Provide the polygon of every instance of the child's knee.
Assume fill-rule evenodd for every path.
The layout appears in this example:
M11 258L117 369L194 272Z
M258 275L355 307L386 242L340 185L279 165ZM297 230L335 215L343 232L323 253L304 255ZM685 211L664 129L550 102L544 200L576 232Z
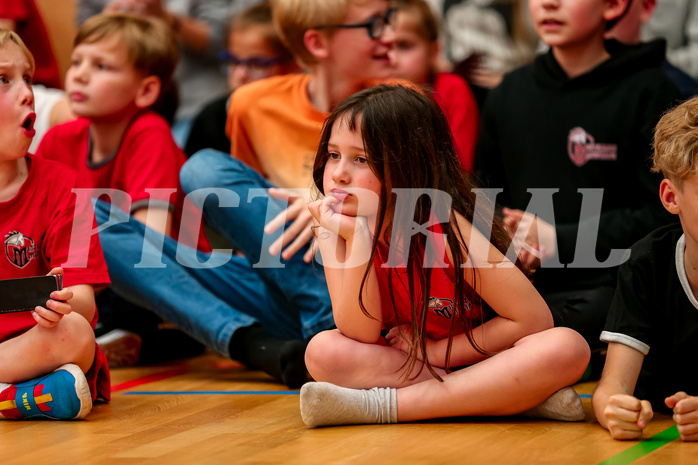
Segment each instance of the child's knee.
M91 326L87 320L75 311L64 316L56 327L50 331L54 331L53 343L56 350L56 355L59 363L75 363L81 366L87 360L91 361L94 355L95 345L95 340L94 333Z
M192 156L182 167L180 171L180 182L183 190L187 193L203 188L215 187L219 184L218 177L220 174L220 165L228 159L232 159L230 155L213 149L203 149Z
M556 365L563 370L569 370L573 372L582 371L586 368L590 358L590 349L588 344L585 340L579 333L572 329L564 327L558 327L550 330L552 339L550 341L551 353L556 360Z
M328 372L334 367L340 366L341 350L341 342L337 340L337 331L331 330L319 333L311 339L306 349L305 355L305 359L307 370L315 380L323 380L327 379Z

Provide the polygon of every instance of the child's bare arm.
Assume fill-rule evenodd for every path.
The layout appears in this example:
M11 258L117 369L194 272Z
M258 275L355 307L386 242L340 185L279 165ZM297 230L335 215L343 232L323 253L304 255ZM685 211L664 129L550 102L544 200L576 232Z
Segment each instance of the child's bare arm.
M463 217L457 215L458 224L468 248L468 261L465 266L465 279L491 308L497 313L496 317L473 329L473 338L480 347L489 352L496 353L507 349L524 337L553 327L552 315L546 303L524 274L508 260L475 228ZM476 350L464 334L454 337L451 353L451 367L475 363L488 357ZM444 359L447 345L447 338L434 344L434 362ZM447 243L447 254L452 261L452 255ZM463 255L467 251L463 248Z
M666 405L674 411L673 419L677 424L678 430L683 441L698 441L698 397L694 396L690 396L684 392L678 392L665 400Z
M164 208L143 208L136 210L133 214L134 218L148 227L166 236L170 234L172 225L172 213L168 210Z
M90 323L94 317L95 306L94 291L92 286L87 284L66 287L59 291L52 292L45 306L37 307L33 313L35 319L39 325L48 328L54 327L61 320L63 316L74 311L80 314ZM63 269L59 267L52 269L47 275L56 275L63 274Z
M80 284L82 285L77 285L66 288L72 291L73 296L69 303L73 311L83 316L88 322L92 321L95 315L95 295L93 286L88 284Z
M374 343L379 342L382 319L379 289L376 274L371 270L361 296L370 316L365 315L359 306L359 294L366 267L370 265L367 261L372 244L371 235L364 217L351 217L334 212L331 208L338 200L328 195L325 199L316 201L310 204L310 210L313 216L315 225L320 227L317 241L323 260L328 287L332 303L334 319L338 329L346 336L361 342Z
M637 399L632 395L644 360L644 354L628 346L618 343L610 342L602 377L593 397L593 406L596 417L600 424L609 431L614 439L625 440L640 438L644 429L649 423L653 416L653 411L649 401Z

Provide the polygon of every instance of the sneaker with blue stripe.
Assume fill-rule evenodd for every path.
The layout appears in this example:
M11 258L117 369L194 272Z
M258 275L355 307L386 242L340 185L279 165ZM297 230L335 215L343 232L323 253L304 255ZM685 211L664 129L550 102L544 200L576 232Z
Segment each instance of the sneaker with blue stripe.
M0 384L0 418L13 419L49 419L62 420L83 419L92 409L92 398L86 378L81 369L73 364L67 364L60 367L51 373L31 380L15 384Z

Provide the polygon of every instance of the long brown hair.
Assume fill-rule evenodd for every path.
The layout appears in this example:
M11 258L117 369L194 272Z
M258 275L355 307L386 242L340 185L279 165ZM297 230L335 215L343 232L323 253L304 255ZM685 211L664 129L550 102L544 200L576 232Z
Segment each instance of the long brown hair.
M475 201L472 182L460 167L453 144L449 125L438 105L430 98L415 90L401 85L387 85L383 84L352 95L339 104L325 122L313 169L314 182L319 191L324 193L323 175L328 156L328 143L335 122L345 121L351 131L360 129L370 168L382 183L375 230L375 238L361 286L361 296L376 255L379 240L390 244L391 236L400 243L409 243L407 273L411 304L412 341L406 364L406 379L413 372L420 353L428 369L437 379L441 379L428 362L426 351L426 324L431 268L422 266L422 260L430 244L423 233L409 240L410 231L392 231L396 225L395 218L406 218L425 225L430 219L432 208L430 197L419 194L425 189L438 190L451 196L450 220L440 225L452 253L455 278L455 314L459 315L468 340L479 353L489 354L477 344L472 335L472 329L484 321L473 322L465 308L465 296L476 305L482 304L475 285L476 270L473 269L472 287L466 282L464 264L467 260L468 250L455 218L455 211L486 232L492 219L473 218ZM495 219L490 240L504 254L510 241L500 221ZM404 189L415 197L405 204L416 205L414 211L396 211L394 189ZM456 318L452 318L445 367L449 370L451 346ZM397 319L393 289L389 284L390 299ZM361 298L359 303L363 312L369 315ZM419 375L425 365L421 365L415 377Z

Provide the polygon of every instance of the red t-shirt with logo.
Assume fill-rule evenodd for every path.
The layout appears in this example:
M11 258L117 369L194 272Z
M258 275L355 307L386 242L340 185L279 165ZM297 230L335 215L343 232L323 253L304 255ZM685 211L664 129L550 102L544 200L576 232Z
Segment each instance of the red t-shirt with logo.
M0 202L0 237L3 241L3 249L0 255L0 279L10 279L45 275L53 268L62 266L64 270L63 281L64 287L87 283L97 287L110 284L107 268L97 233L90 237L91 230L96 226L92 209L87 205L78 207L80 213L76 214L76 198L72 191L76 181L76 175L71 169L54 162L27 156L28 176L15 197L5 202ZM36 323L30 311L0 315L0 343L32 328ZM98 388L102 397L109 398L108 372L103 354L99 350L92 371L91 384L94 398L96 394L95 382L99 383ZM69 257L75 266L69 266ZM74 221L75 217L85 221ZM93 327L97 319L95 315Z
M131 214L139 209L150 205L169 209L173 214L171 235L174 239L203 251L210 251L210 246L203 232L200 221L196 224L188 222L182 226L182 212L193 213L194 206L189 203L185 206L185 195L179 183L179 172L185 161L185 156L173 140L170 127L161 116L149 110L137 116L127 129L116 153L102 162L94 163L90 160L91 144L89 119L83 118L54 127L44 136L36 155L42 158L54 160L66 164L77 171L79 187L115 189L127 193L131 199L131 205L124 205L117 201L111 200L123 210Z
M448 338L452 319L456 315L455 300L455 278L454 269L447 257L445 249L445 240L439 225L429 227L433 234L428 239L432 241L435 253L430 259L432 269L429 290L429 300L426 324L427 337L436 340ZM407 269L404 258L398 254L394 257L390 257L390 248L379 245L374 261L374 268L376 272L381 293L381 304L384 330L403 324L408 324L412 321L410 292L409 287ZM472 290L468 287L465 292L465 308L468 318L479 318L482 314L481 308L466 297ZM458 318L454 327L454 335L465 333L465 329ZM422 301L421 290L417 289L416 303ZM394 310L390 291L391 285L395 303ZM383 266L390 262L392 266ZM420 259L420 265L424 262Z

